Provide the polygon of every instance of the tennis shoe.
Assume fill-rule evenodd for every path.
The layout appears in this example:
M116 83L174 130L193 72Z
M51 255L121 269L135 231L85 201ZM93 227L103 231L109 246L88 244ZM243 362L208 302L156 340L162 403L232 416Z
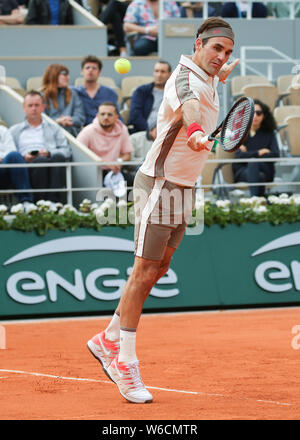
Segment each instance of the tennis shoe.
M117 355L110 365L107 370L107 374L110 376L112 381L116 383L122 396L127 400L134 403L148 403L152 402L153 398L152 396L146 388L141 379L139 368L139 362L137 361L128 363L118 362L118 357Z
M95 358L100 362L105 373L107 374L107 369L111 363L114 358L118 355L120 346L119 341L110 341L105 338L105 332L103 331L96 335L90 340L87 342L87 346L90 351ZM109 375L107 376L111 379Z

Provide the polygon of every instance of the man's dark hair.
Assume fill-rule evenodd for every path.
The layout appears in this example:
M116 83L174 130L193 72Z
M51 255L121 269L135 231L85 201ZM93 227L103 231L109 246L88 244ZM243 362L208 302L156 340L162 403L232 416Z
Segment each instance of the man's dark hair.
M100 71L102 70L102 63L100 59L93 55L88 55L82 60L81 64L81 68L83 68L85 64L90 63L95 63L97 64Z
M232 32L232 28L229 23L224 20L220 17L210 17L205 20L197 30L196 39L200 36L199 35L208 30L211 29L219 27L223 27L231 30ZM207 43L209 39L208 38L202 40L203 46ZM194 45L194 49L195 51L195 47Z
M168 66L168 69L170 73L172 70L172 68L169 62L165 60L160 60L155 63L156 64L164 64Z
M24 101L27 96L39 96L41 99L44 104L45 102L44 98L42 94L42 93L38 92L40 91L35 90L31 90L27 92L26 92L24 96Z
M106 101L104 102L103 102L99 105L98 110L99 110L101 106L111 106L115 108L116 113L118 113L118 109L116 104L110 101Z

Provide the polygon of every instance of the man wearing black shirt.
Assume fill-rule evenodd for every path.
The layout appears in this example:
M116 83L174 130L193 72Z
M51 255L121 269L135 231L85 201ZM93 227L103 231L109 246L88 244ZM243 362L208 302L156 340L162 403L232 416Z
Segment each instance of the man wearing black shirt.
M20 7L20 2L16 0L0 0L0 25L6 25L10 24L12 25L19 24L23 24L24 22L24 16Z

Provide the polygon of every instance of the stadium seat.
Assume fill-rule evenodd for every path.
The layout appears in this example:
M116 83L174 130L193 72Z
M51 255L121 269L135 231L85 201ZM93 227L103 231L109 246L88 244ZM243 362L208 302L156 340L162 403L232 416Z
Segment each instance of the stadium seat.
M283 129L287 126L286 119L291 116L300 116L300 105L286 105L282 106L278 106L274 109L273 113L277 126L276 134L279 147L282 156L285 156L286 151L288 147L286 143L286 137L285 132Z
M130 76L123 78L123 79L121 83L121 90L123 102L124 103L130 99L134 91L138 86L149 83L153 82L153 76Z
M247 85L256 84L271 84L267 77L256 75L245 75L243 76L236 76L232 78L231 83L231 91L232 97L236 98L242 95L242 88Z
M6 77L5 80L6 85L10 87L18 93L23 96L24 96L26 92L17 78L13 77Z
M241 91L243 96L247 96L253 99L258 99L262 102L268 105L272 112L277 105L279 96L277 87L273 85L269 84L255 84L249 85L243 87Z
M291 86L288 89L287 103L289 105L295 105L299 106L300 104L300 88L295 88Z
M26 85L26 89L27 91L34 90L40 90L42 86L42 76L34 76L36 77L31 77L27 79Z
M286 74L288 75L282 75L278 77L276 83L278 91L279 97L279 98L282 102L284 105L286 103L285 98L289 93L288 89L290 86L292 82L295 75L291 74Z
M300 105L287 105L283 106L279 106L275 108L273 114L276 121L277 125L281 125L284 124L285 120L288 116L300 115Z
M286 136L287 138L287 142L289 146L289 151L292 156L300 156L300 115L296 116L296 115L292 116L288 116L285 120L287 126L285 129Z

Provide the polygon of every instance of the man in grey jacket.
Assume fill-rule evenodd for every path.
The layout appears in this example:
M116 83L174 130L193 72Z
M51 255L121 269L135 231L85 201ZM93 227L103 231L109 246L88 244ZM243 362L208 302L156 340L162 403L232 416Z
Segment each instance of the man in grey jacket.
M26 116L25 121L14 125L9 129L17 149L28 163L56 163L67 161L71 159L71 151L67 140L61 128L55 123L49 122L42 117L42 114L45 109L45 104L42 95L36 91L31 91L25 94L23 108ZM31 185L33 189L38 189L65 188L65 168L60 166L56 167L44 167L30 167L30 175ZM64 193L52 191L54 192L40 192L35 194L35 201L43 198L55 202L64 202L65 198Z

